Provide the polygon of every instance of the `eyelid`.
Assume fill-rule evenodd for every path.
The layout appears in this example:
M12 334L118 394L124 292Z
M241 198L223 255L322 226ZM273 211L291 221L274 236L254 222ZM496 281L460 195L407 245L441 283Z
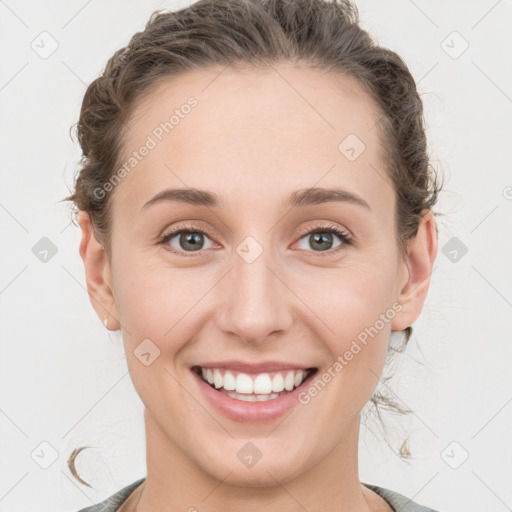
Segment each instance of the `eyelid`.
M167 228L164 229L158 237L161 240L171 235L175 235L182 231L194 231L203 232L212 238L215 236L212 229L199 223L201 221L189 221L191 222L184 221L183 223L179 223L171 229L167 230ZM198 224L195 223L198 222Z
M341 232L347 237L345 238L352 240L353 236L351 232L347 229L342 227L335 224L330 221L318 221L315 223L311 224L306 227L302 229L302 228L296 232L295 236L303 236L312 232L319 231L323 229L330 229Z

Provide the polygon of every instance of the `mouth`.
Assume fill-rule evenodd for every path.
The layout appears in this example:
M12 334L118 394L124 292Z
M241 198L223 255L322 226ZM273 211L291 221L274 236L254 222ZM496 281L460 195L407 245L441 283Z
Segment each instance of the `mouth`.
M298 369L286 369L268 372L256 373L246 373L231 369L203 367L196 365L191 367L192 371L197 374L202 381L216 391L234 400L245 402L263 402L277 399L294 391L308 381L319 370L314 367Z

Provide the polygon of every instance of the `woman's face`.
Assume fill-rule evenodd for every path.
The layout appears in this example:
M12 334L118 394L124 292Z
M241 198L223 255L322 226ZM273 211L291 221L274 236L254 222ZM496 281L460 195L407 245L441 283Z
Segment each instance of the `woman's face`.
M215 478L254 485L287 481L343 447L356 447L360 412L378 383L391 330L401 330L411 324L419 307L400 305L411 272L396 250L394 225L395 193L385 172L384 148L380 144L377 126L379 115L371 101L351 79L283 64L267 70L202 69L162 83L136 105L124 143L126 171L113 193L112 255L105 278L113 290L110 321L119 320L132 380L145 408L147 436L182 452L196 467ZM225 387L251 385L258 374L257 394L262 394L269 381L280 388L279 372L285 380L290 369L317 369L297 390L270 400L252 402L232 398L203 382L193 368L219 368ZM173 188L187 191L151 202L154 197ZM236 377L240 373L253 374L251 380Z

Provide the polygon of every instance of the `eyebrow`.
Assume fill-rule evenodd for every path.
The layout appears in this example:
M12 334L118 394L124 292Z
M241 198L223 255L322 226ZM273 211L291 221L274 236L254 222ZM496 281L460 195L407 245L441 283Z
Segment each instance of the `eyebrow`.
M323 188L313 187L294 191L286 200L284 204L285 208L301 207L329 202L346 202L362 206L371 211L369 204L362 198L356 194L347 190L339 188ZM143 211L152 205L162 202L180 202L192 205L219 208L224 202L220 196L212 192L193 188L187 188L185 189L166 189L156 195L144 204L142 208Z

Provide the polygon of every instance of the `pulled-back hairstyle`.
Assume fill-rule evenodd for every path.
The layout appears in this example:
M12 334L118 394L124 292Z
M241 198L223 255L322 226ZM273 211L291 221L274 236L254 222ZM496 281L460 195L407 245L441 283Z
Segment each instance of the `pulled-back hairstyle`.
M279 62L288 62L323 70L354 79L376 104L380 118L376 125L386 156L385 171L396 193L395 230L397 245L403 258L407 253L407 241L415 236L424 210L432 210L441 189L439 178L429 162L422 104L415 82L404 61L394 52L375 43L367 32L360 27L357 7L347 0L200 0L190 6L174 12L157 11L152 14L143 31L134 34L127 46L120 49L109 59L102 74L89 85L84 96L77 128L78 139L83 153L73 193L62 200L74 202L74 212L85 211L90 215L96 237L111 258L111 192L99 196L94 190L103 189L121 164L126 123L140 99L157 83L191 70L217 65L233 67L242 66L267 67ZM377 391L370 400L378 411L378 406L397 412L407 412L389 396ZM390 345L388 355L404 349L412 334L412 327L407 327L400 348ZM80 450L75 448L68 461L71 472L83 483L89 485L77 476L74 461ZM406 458L409 454L403 443L398 455Z

